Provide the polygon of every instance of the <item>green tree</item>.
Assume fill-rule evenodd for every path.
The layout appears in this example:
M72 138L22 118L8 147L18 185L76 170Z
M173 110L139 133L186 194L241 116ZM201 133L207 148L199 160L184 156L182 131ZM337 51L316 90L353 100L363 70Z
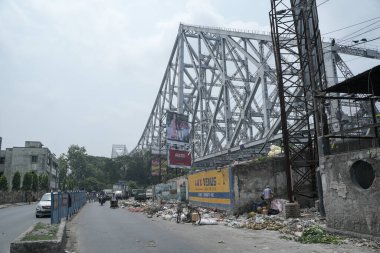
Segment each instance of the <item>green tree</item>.
M49 178L48 174L46 173L42 173L41 175L40 173L39 180L39 186L40 190L45 191L43 192L47 192L50 191Z
M3 191L8 191L8 185L7 178L3 175L1 175L0 178L0 190Z
M21 180L21 176L20 172L16 171L13 177L12 182L12 190L14 191L18 191L20 190Z
M127 183L128 189L137 189L138 187L136 182L134 181L128 181Z
M58 175L59 189L62 189L60 190L65 191L66 190L67 182L66 177L67 179L68 167L68 159L66 155L65 154L61 154L58 159L59 176Z
M104 183L100 182L94 177L88 177L90 178L86 178L83 183L84 188L88 191L99 191L103 189L105 189L106 185Z
M31 187L33 192L37 192L39 189L39 179L37 174L33 172L31 172L32 180L32 187Z
M115 162L117 167L119 168L120 172L121 179L126 180L127 178L128 164L130 163L131 157L132 156L126 155L122 156L120 156L114 159L114 163Z
M24 175L22 185L22 189L25 191L31 190L32 188L33 177L31 172L26 172Z
M127 180L129 180L136 181L138 185L142 185L145 186L150 184L151 182L151 160L149 152L136 152L130 156L127 166L126 176Z
M86 177L92 176L89 173L87 164L86 159L87 153L86 155L86 150L84 147L80 147L77 145L71 145L69 148L67 156L69 167L71 169L73 178L76 185L79 189L83 188L83 183Z
M73 177L71 175L67 177L66 180L66 185L67 189L65 190L75 190L75 185Z

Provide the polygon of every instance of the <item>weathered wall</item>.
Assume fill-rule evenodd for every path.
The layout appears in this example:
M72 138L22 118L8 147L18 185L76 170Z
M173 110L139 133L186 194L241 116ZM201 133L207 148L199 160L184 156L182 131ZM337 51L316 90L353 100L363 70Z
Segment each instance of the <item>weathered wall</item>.
M39 200L41 197L45 192L37 192L39 193L30 192L30 195L28 195L30 198L31 199L27 199L27 195L26 192L24 191L9 191L3 192L5 191L0 191L0 204L18 203L22 202L26 202L29 200L32 202Z
M287 198L286 174L283 165L283 158L269 158L264 161L255 161L248 163L234 166L232 174L233 178L233 183L234 197L235 201L234 206L243 206L253 200L260 199L263 190L268 183L274 192L276 198Z
M379 237L380 235L380 149L370 149L359 151L327 156L321 159L320 166L324 199L324 203L326 212L327 227L341 231L345 231ZM352 168L354 163L358 161L368 162L373 167L374 179L371 186L365 189L359 185L352 175ZM363 180L362 176L359 180Z
M177 200L184 199L182 198L188 199L188 188L187 177L185 176L181 176L170 180L168 181L170 182L174 181L176 183L177 195ZM186 192L183 194L186 196L180 196L181 192L181 186L184 187L185 187Z

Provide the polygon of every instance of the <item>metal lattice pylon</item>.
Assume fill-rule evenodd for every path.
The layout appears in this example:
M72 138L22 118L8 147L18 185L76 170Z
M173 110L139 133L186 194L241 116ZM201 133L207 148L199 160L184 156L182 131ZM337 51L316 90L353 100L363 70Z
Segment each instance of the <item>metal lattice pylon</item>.
M318 24L318 18L315 0L271 0L272 9L270 15L272 34L276 63L282 123L283 142L288 183L288 198L293 201L294 194L310 197L314 197L315 191L315 172L318 162L316 139L320 130L318 124L323 118L318 113L318 107L314 98L315 93L327 87L324 65L322 46Z

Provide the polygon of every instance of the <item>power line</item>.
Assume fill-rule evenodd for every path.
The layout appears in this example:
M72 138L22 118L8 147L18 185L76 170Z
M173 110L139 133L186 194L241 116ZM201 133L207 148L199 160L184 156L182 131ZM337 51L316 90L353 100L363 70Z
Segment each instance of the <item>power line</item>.
M349 28L362 24L363 24L376 19L380 19L380 17L374 17L376 18L372 18L368 20L363 21L359 23L358 23L345 27L332 31L322 34L324 35L332 33L343 30Z
M373 39L369 40L368 40L353 44L354 45L347 45L346 48L354 47L358 45L366 43L380 39L380 36ZM322 48L323 52L323 54L325 54L329 52L332 52L332 50L326 51L325 53L324 49L325 49L331 46L332 45L328 45Z
M348 47L352 47L362 44L373 41L380 39L380 35L379 37L377 37L373 39L361 42L357 43L353 44L355 45L347 46Z
M348 37L344 39L344 38L341 40L339 40L339 43L341 43L352 39L359 36L372 31L376 30L380 28L380 26L376 26L378 27L372 28L369 30L363 32L359 34L351 36L352 37L349 37L345 36Z
M363 28L361 28L345 36L343 36L342 40L345 39L350 36L362 31L364 28L369 28L374 25L380 22L380 20L378 20L370 24Z
M316 6L318 7L331 0L327 0L323 2Z

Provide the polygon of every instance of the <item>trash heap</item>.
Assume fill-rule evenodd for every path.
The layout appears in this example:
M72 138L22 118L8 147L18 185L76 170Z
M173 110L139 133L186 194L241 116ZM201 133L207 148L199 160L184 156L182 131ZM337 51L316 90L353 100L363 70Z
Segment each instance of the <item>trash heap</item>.
M264 215L253 211L244 213L240 215L234 215L230 212L211 208L206 208L198 207L201 217L201 221L192 224L203 225L222 225L236 228L258 230L268 230L277 231L282 235L279 237L287 240L293 240L305 243L311 243L317 238L322 238L321 243L352 243L357 246L368 247L376 249L380 249L380 243L373 241L364 239L335 237L330 235L326 232L326 222L320 215L316 208L307 208L301 209L301 217L297 218L290 218L286 219L283 211L276 215ZM176 222L177 214L177 201L155 202L149 200L142 202L135 201L130 199L120 202L121 208L126 208L131 212L144 212L148 218L159 218L173 222Z

